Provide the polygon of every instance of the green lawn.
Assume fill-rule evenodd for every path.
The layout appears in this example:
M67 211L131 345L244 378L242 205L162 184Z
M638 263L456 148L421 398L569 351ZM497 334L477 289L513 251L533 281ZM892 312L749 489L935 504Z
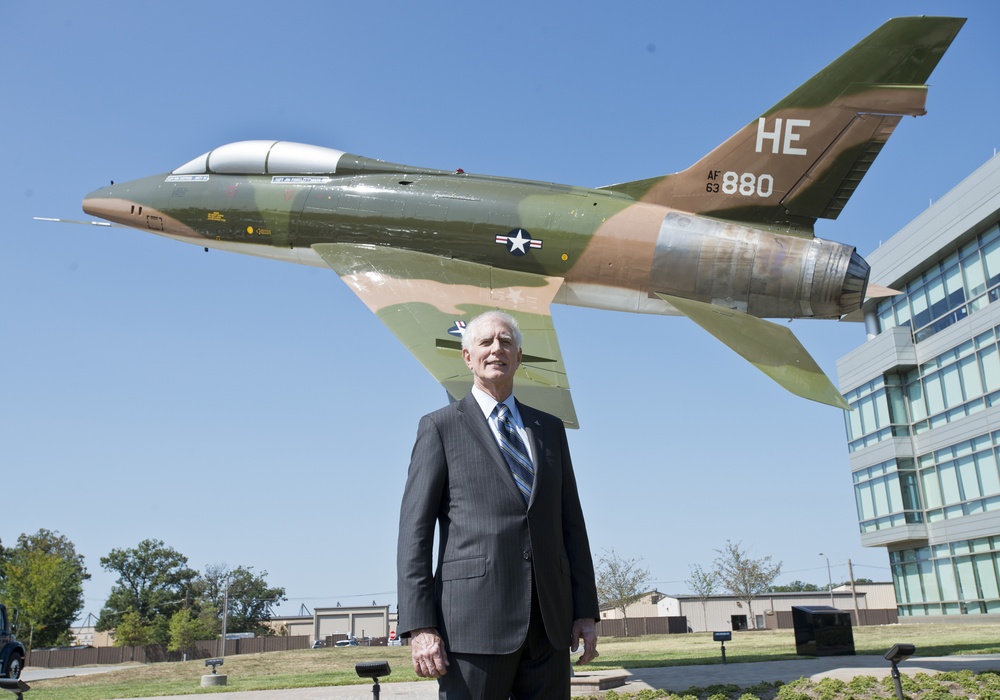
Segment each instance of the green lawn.
M389 696L393 682L418 680L410 665L408 647L350 647L282 652L227 657L221 670L228 674L228 686L202 690L199 679L207 670L203 661L141 665L116 672L34 682L28 700L91 700L354 684L361 683L353 668L356 661L389 660L392 676L382 680L385 696ZM937 625L896 625L855 628L854 637L857 654L882 654L897 641L915 644L919 656L939 656L953 654L1000 653L1000 625ZM658 635L632 639L606 638L599 641L600 656L593 669L628 668L721 663L720 645L707 633L679 635ZM737 632L726 646L728 662L733 663L797 658L792 631ZM790 686L767 693L762 689L750 689L762 700L772 697L789 700L894 697L890 685L887 696L874 694L878 689L833 691L828 683L815 694ZM711 697L709 690L720 690L712 699L741 698L737 690L708 689L702 698ZM995 697L977 690L977 697L1000 699L1000 683ZM962 690L956 697L971 697L971 691ZM634 697L669 697L646 694ZM633 697L619 693L618 698ZM925 697L918 692L913 698Z

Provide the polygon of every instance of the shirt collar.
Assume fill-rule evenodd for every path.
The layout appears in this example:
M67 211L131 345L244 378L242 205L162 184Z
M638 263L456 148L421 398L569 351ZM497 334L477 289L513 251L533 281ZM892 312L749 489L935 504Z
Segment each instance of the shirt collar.
M502 402L498 402L491 396L477 387L473 385L471 392L473 396L476 400L485 417L489 420L498 403L506 404L510 410L512 419L519 423L520 419L513 393Z

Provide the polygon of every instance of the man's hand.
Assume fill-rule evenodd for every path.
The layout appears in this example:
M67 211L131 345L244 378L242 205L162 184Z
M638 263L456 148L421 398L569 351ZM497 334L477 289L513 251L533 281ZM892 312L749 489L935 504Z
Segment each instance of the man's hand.
M418 676L426 678L437 678L446 674L449 663L442 639L435 628L422 628L411 632L411 648L413 668ZM596 632L594 638L596 643Z
M573 622L571 637L571 650L575 653L579 647L579 642L582 637L584 644L584 649L582 654L577 662L580 665L589 663L599 655L596 647L597 641L596 625L593 619L578 619Z

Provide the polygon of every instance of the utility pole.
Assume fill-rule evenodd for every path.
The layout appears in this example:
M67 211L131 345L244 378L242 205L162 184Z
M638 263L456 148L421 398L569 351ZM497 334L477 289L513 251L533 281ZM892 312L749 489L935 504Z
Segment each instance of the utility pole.
M221 634L221 648L219 656L224 658L225 654L227 630L228 604L229 584L229 579L227 574L225 591L224 595L223 612Z
M832 582L832 575L830 566L829 557L824 555L824 553L819 553L820 556L825 556L828 573L828 588L830 596L830 606L835 608L834 599L833 589Z
M861 624L855 582L853 574L852 560L848 559L849 577L850 580L856 621L859 627Z

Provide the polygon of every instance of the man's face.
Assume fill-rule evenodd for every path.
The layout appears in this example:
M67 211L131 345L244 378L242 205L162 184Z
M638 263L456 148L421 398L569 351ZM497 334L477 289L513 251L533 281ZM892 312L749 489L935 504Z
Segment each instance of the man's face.
M516 347L514 335L504 323L490 320L480 325L478 331L469 348L463 348L463 357L468 367L473 371L475 385L501 402L512 392L515 372L520 364L522 354L520 349Z

